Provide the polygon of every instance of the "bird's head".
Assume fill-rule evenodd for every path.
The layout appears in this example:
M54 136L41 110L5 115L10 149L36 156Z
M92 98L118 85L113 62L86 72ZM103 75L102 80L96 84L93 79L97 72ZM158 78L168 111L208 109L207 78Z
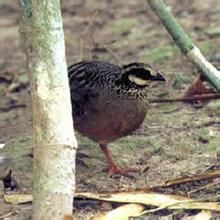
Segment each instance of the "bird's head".
M153 70L151 66L147 64L141 63L130 63L130 64L123 66L122 74L122 78L129 83L129 82L135 86L140 87L145 87L149 85L152 81L166 81L166 79L162 73L158 71Z

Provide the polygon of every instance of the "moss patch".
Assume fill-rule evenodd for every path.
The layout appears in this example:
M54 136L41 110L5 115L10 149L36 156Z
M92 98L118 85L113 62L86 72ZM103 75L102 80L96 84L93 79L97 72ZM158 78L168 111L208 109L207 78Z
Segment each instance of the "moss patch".
M165 47L155 48L154 48L150 50L146 50L144 56L147 61L147 62L152 63L162 63L166 61L168 59L172 57L176 54L177 54L177 49L173 47L169 46L163 46Z
M128 32L129 31L133 28L138 25L138 23L137 19L131 18L122 18L120 19L119 19L113 22L112 27L112 31L116 33Z

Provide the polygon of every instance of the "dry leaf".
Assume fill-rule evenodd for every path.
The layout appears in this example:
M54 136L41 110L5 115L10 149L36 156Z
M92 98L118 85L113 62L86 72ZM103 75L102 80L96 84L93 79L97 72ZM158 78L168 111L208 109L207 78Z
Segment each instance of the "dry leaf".
M139 216L142 212L144 210L144 206L140 204L128 204L121 206L111 211L107 212L103 214L100 214L91 218L90 220L129 220L129 217L134 216Z
M184 220L210 220L212 216L211 212L209 211L203 211L205 210L202 211L196 215L184 218L186 219Z
M191 199L187 197L175 195L169 195L151 192L138 191L134 191L132 192L128 192L106 193L91 193L87 192L83 193L76 193L75 196L77 197L94 199L113 202L132 203L138 203L146 205L150 205L159 207L159 209L167 208L172 209L192 209L211 210L220 211L220 203L210 202L202 202ZM148 211L146 212L150 212L152 211Z
M31 194L5 194L4 196L4 200L9 203L15 204L19 204L23 203L32 202L33 198Z
M75 197L84 198L94 199L102 201L116 202L127 203L132 203L155 206L159 208L153 210L149 210L143 213L153 212L154 210L158 210L166 208L173 209L196 209L205 210L220 211L220 203L216 202L203 202L194 200L187 197L175 195L170 195L151 192L137 191L131 192L125 192L101 193L79 192L75 192ZM16 204L24 203L28 202L32 202L33 198L31 194L13 194L7 195L7 193L4 197L5 201L9 203Z

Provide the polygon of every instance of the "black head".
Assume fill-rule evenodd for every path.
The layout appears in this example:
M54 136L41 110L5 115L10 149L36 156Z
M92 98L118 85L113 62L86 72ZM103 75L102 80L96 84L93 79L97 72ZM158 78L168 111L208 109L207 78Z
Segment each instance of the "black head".
M131 63L122 67L123 68L122 73L122 78L123 76L124 80L128 80L128 84L129 82L139 87L144 87L149 85L151 81L166 81L166 79L163 75L162 73L154 71L151 67L150 65L142 63Z

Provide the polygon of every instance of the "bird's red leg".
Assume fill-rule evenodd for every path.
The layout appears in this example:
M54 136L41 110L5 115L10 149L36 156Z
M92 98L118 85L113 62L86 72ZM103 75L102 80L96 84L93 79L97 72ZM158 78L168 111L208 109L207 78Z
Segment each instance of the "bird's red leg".
M122 168L118 167L116 163L115 163L111 152L108 148L107 144L100 144L100 147L103 152L104 153L106 158L108 162L108 171L110 175L119 174L123 175L124 174L128 173L129 172L136 172L140 170L136 168Z

